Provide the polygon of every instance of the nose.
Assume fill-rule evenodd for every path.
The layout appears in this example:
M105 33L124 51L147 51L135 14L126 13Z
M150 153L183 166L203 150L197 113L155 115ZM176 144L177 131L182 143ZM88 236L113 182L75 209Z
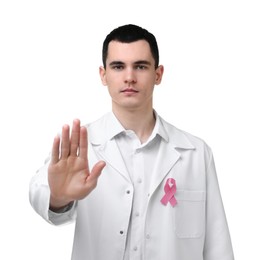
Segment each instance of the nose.
M135 70L134 72L133 68L129 68L129 66L125 71L125 83L130 83L128 84L134 83L132 84L136 83L136 79Z

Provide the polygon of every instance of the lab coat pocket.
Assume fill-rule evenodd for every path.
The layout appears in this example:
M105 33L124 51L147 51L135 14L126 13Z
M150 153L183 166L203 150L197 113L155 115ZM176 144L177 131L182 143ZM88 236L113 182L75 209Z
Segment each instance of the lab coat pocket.
M205 199L206 201L205 191L198 191L178 190L176 194L177 204L174 209L174 215L175 213L174 219L175 223L174 224L176 234L178 238L198 238L202 236L205 229Z

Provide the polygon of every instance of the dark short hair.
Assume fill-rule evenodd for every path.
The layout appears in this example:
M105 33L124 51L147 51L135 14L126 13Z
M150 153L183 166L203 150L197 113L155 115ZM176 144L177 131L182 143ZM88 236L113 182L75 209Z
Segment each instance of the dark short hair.
M155 68L157 68L159 64L159 54L158 45L155 36L151 33L149 32L145 29L136 25L131 24L127 24L119 27L110 32L106 37L103 43L102 54L102 60L104 68L106 68L106 61L108 53L108 46L111 41L116 41L124 43L129 43L134 42L140 40L144 40L148 42L149 44L152 55L155 61Z

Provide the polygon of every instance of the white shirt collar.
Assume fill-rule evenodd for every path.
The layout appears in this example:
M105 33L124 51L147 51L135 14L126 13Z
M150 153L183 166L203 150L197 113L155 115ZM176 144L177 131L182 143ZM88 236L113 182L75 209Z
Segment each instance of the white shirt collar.
M109 140L113 138L121 133L126 131L112 111L109 118L110 122L109 122L112 127L111 126L108 130L108 138ZM159 116L155 110L154 112L156 120L154 128L147 142L151 140L157 135L158 135L162 138L167 142L168 142L169 138L167 133L161 121Z

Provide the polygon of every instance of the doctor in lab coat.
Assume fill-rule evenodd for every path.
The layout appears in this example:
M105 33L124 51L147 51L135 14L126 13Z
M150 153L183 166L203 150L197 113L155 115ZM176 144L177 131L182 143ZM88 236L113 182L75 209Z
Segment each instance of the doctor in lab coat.
M57 136L54 140L51 156L30 181L30 202L36 212L49 222L56 225L76 221L76 225L72 256L73 260L213 260L234 260L233 251L215 169L213 156L210 148L203 140L177 128L165 121L152 107L154 85L160 85L164 69L159 63L158 47L154 36L146 30L134 25L125 25L114 30L106 37L103 47L103 66L99 69L102 83L107 86L112 100L112 111L96 121L82 127L79 120L74 120L71 132L68 125L63 126L61 138Z

